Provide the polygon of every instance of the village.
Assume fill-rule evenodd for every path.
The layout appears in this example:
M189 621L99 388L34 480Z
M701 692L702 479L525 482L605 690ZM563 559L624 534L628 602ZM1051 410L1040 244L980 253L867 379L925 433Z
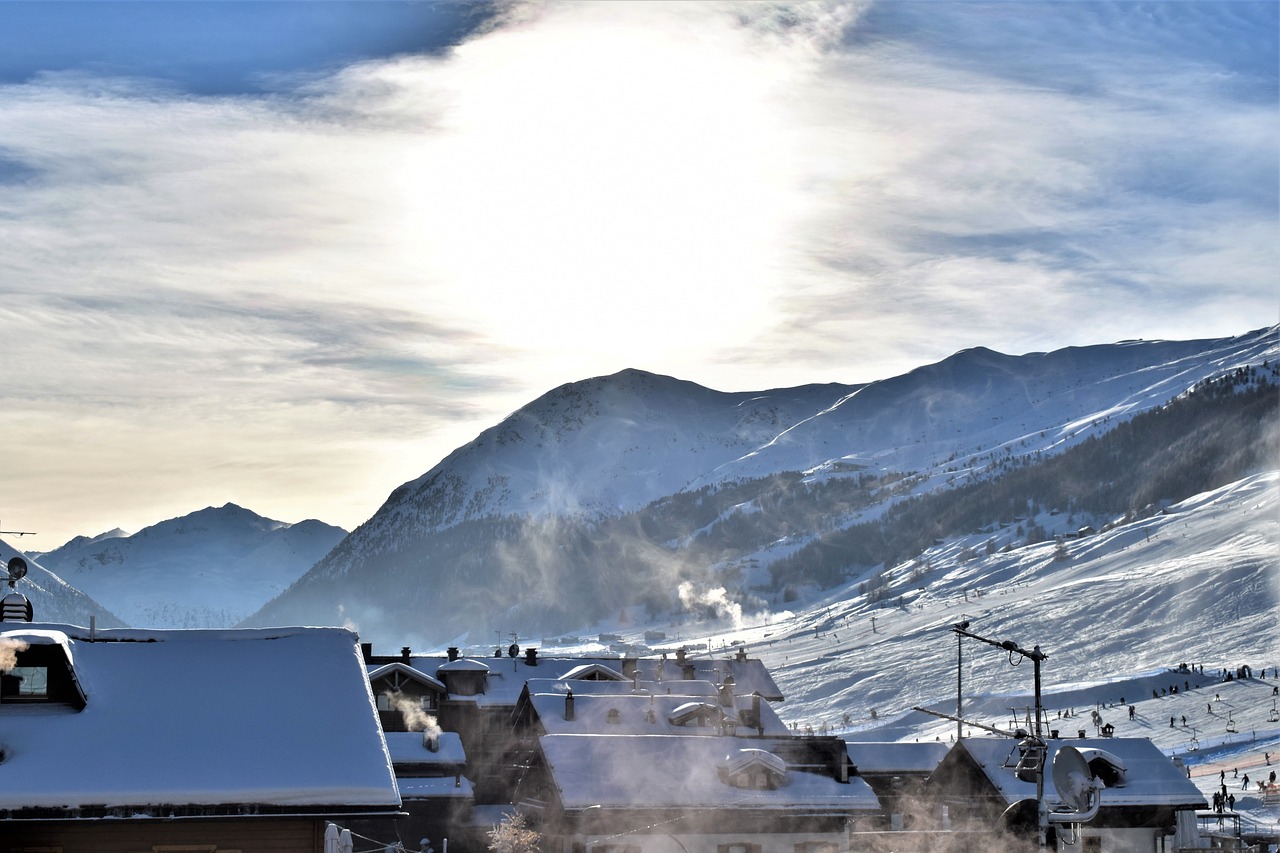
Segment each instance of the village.
M546 654L535 648L449 649L443 654L380 654L347 628L188 630L99 629L33 622L29 607L10 606L0 628L0 853L104 851L409 851L589 853L980 853L1045 849L1086 853L1184 853L1204 849L1273 850L1276 839L1249 836L1226 800L1210 802L1184 762L1161 751L1149 737L1128 737L1111 725L1098 732L1044 711L1023 730L979 725L959 738L877 743L796 729L782 721L775 707L786 700L765 665L744 646L712 653L677 647L650 653ZM1242 671L1237 682L1263 690L1277 683ZM1258 796L1275 796L1260 773L1254 782Z

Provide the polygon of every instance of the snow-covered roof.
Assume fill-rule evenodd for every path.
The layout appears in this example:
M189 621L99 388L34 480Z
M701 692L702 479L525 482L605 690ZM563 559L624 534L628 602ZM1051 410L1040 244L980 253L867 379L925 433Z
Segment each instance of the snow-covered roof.
M398 767L402 765L436 765L442 768L459 766L465 764L465 753L459 733L438 731L434 736L437 747L434 752L425 745L425 736L422 731L414 732L386 732L384 736L392 762Z
M574 680L531 678L526 683L531 694L565 694L571 690L575 696L600 694L619 695L659 695L714 698L719 695L715 685L707 681L695 680L685 680L661 683L652 681L627 679L623 681L597 680Z
M855 777L843 784L833 777L792 768L787 771L787 785L773 789L745 789L726 783L719 773L727 758L742 749L770 748L770 742L747 738L670 735L563 735L545 735L538 740L563 808L577 811L597 804L607 808L647 809L656 808L702 809L815 809L854 812L879 810L878 799L864 780Z
M404 800L453 798L470 799L474 797L474 790L471 782L466 777L444 776L446 777L404 778L399 779L400 793Z
M717 725L700 727L682 725L670 719L684 706L690 704L705 705L705 702L690 703L690 697L642 694L579 693L574 687L574 718L571 722L564 719L566 697L564 693L540 693L531 695L530 700L546 734L688 734L719 735L720 706L712 704ZM788 729L768 703L761 701L760 716L767 736L784 736L788 734ZM751 702L739 699L739 713L751 708ZM747 734L745 727L740 733Z
M30 642L65 644L87 701L82 710L55 704L0 704L0 739L5 757L0 763L0 814L26 809L125 809L131 814L160 813L171 805L198 810L246 804L320 813L397 810L400 800L354 633L341 628L295 628L200 631L168 630L97 630L58 625L3 625L0 636Z
M928 774L940 763L950 749L949 745L938 742L909 743L887 742L848 742L846 746L848 755L860 774Z
M1144 738L1097 738L1091 739L1049 740L1045 762L1045 796L1051 808L1065 808L1054 787L1051 769L1055 753L1061 746L1071 746L1081 751L1087 760L1098 757L1123 762L1124 784L1106 788L1102 794L1102 808L1145 805L1193 808L1206 806L1204 797L1193 782L1149 740ZM1019 743L1009 738L967 738L955 747L965 749L1006 801L1011 804L1023 799L1035 797L1035 782L1019 780L1014 771L1018 755Z
M622 659L616 656L590 656L552 657L539 655L534 665L529 665L524 657L493 657L484 663L474 658L463 658L451 663L443 656L412 656L409 662L412 668L435 675L443 667L456 668L463 660L488 667L486 691L483 695L472 697L478 706L515 706L527 679L535 678L557 680L579 667L597 664L623 674L629 683L634 670L636 682L659 684L662 691L685 680L685 670L673 660L652 658ZM782 702L782 693L764 665L757 659L741 660L691 656L685 661L693 680L721 684L726 675L732 675L735 683L734 692L742 696L757 692L770 701ZM675 687L673 693L684 688Z
M603 680L619 682L630 680L620 672L601 663L595 662L576 666L557 679L563 681L582 680Z
M368 668L368 678L371 683L383 678L399 674L416 681L423 685L443 693L446 689L445 685L438 679L413 667L400 662L395 662Z
M436 669L436 673L445 672L490 672L490 667L483 662L470 658L461 658L451 661L446 661L440 664Z

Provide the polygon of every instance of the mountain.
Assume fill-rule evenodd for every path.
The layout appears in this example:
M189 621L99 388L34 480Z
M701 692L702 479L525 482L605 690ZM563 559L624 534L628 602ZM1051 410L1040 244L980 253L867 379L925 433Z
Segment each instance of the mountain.
M130 625L168 628L229 627L292 583L346 535L343 529L313 520L290 524L269 519L230 503L157 523L129 536L119 530L93 537L77 537L56 550L40 555L41 564L75 587L104 604Z
M247 620L249 624L347 621L380 643L474 641L504 630L555 633L624 615L653 621L721 606L750 614L854 581L859 596L884 595L898 566L925 577L924 553L934 545L981 534L980 556L1032 547L1058 534L1148 518L1171 504L1275 465L1274 417L1280 330L1267 329L1232 338L1192 341L1133 341L1012 357L978 347L883 382L727 393L636 370L570 383L539 397L391 494L381 509L289 588Z
M15 589L31 601L35 621L59 622L87 626L93 618L96 625L106 628L125 627L125 623L101 605L42 565L38 554L22 552L4 540L0 540L0 598L10 591L2 581L8 577L3 568L13 557L21 557L27 564L28 572Z

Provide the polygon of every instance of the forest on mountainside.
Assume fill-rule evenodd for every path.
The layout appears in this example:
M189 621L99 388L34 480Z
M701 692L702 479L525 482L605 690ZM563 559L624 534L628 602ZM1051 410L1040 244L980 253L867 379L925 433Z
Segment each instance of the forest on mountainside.
M853 567L891 566L918 555L938 539L981 531L1002 523L1020 534L1020 544L1034 544L1047 536L1030 518L1047 511L1091 518L1134 520L1178 501L1271 466L1280 455L1280 429L1275 418L1280 391L1272 376L1243 370L1199 386L1163 407L1142 413L1058 455L1010 460L1000 474L952 489L930 492L897 502L879 518L833 531L769 567L775 583L810 581L826 585L840 582Z

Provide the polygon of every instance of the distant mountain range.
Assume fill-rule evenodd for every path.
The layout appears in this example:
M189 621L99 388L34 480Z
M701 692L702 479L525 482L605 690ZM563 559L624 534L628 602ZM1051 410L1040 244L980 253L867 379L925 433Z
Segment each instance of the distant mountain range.
M40 566L91 597L128 625L169 628L231 627L288 586L329 551L347 533L340 528L313 520L290 524L268 519L230 503L154 524L132 535L116 530L93 537L77 537L52 552L32 554ZM38 619L52 621L60 617L34 599Z
M635 370L564 385L533 401L397 490L375 514L245 624L346 622L382 644L473 642L506 631L549 634L624 617L656 621L705 608L752 612L855 580L859 594L874 595L897 565L917 565L936 544L981 533L985 553L1030 547L1056 535L1135 521L1185 498L1276 466L1275 417L1280 334L1275 328L1226 339L1173 342L1134 341L1013 357L979 347L882 382L729 393Z

